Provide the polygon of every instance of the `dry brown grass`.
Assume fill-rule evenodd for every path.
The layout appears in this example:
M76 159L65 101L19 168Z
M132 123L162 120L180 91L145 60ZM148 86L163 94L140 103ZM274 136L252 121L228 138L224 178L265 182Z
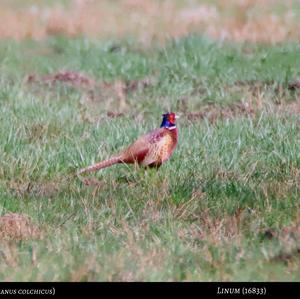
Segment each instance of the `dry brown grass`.
M254 108L252 104L253 103L243 102L237 102L239 103L235 103L223 108L219 106L213 105L209 105L204 107L200 111L187 113L186 115L187 119L192 120L190 121L195 121L198 119L207 119L210 123L214 123L219 119L229 119L234 118L234 117L243 115L248 116L254 116L257 111L256 107Z
M21 1L14 1L14 6L7 1L0 3L0 16L2 24L7 24L0 27L0 37L13 38L18 40L28 37L39 39L53 35L63 35L72 36L85 35L93 37L121 37L131 35L136 37L148 46L153 40L163 41L167 37L180 37L192 32L204 33L216 39L268 43L276 43L288 40L299 41L300 35L300 23L293 8L295 1L267 0L263 1L255 0L219 0L209 4L205 4L200 1L190 1L178 2L169 0L165 1L143 0L98 1L80 0L72 0L66 9L58 4L50 7L41 5L23 4L16 10L16 5ZM282 9L280 14L275 13L276 9L280 5Z
M177 106L178 112L191 121L206 119L211 123L215 123L218 119L231 119L240 116L254 117L263 110L274 113L285 114L300 114L300 103L297 94L299 87L299 77L285 86L272 81L238 81L233 84L225 86L224 89L227 93L236 93L243 94L241 100L233 103L224 107L216 104L210 104L202 107L200 111L188 112L187 105L188 98L184 97ZM81 102L84 107L97 108L100 102L106 105L107 109L106 117L111 118L122 117L127 113L133 109L128 100L131 94L155 85L155 79L151 77L146 77L140 80L122 80L118 79L110 82L103 81L99 81L82 73L66 70L62 70L45 76L40 76L36 74L30 74L23 80L30 88L35 89L41 88L44 91L46 87L50 90L60 84L74 88L82 93L82 100ZM31 129L30 140L37 139L45 133L46 128L37 126ZM95 120L92 114L85 112L82 116L83 119L92 123L98 120L98 115ZM274 88L276 100L271 102L266 99L266 93ZM294 101L287 103L285 99L288 92L294 92ZM201 91L201 85L193 91L191 95L196 97ZM114 111L110 110L111 107L115 107Z
M28 216L22 214L14 213L9 213L0 217L0 239L3 240L12 240L10 239L17 240L23 239L34 238L39 237L41 232L40 231L38 227L32 223Z
M81 117L86 121L93 123L99 119L98 112L94 116L93 110L97 111L100 103L106 107L106 117L111 118L121 117L131 111L132 107L129 105L128 98L130 94L146 89L154 84L154 78L148 77L138 80L122 80L118 79L110 82L103 81L99 81L95 78L92 78L82 73L66 70L62 70L48 75L42 76L35 74L29 74L24 80L24 82L29 89L36 94L43 92L47 89L48 91L57 90L56 87L60 85L75 89L81 93L82 97L80 102L84 108ZM30 128L28 136L31 141L37 139L45 133L46 127L39 127L38 125L34 128ZM86 111L87 106L89 109Z
M281 246L281 250L272 255L269 256L268 260L271 262L281 262L287 265L290 270L297 270L298 268L296 264L297 259L299 259L300 253L299 241L300 239L300 233L299 216L292 225L288 225L277 231L270 229L265 230L263 233L264 237L270 240L276 239Z
M217 104L209 104L202 107L200 111L187 112L185 107L184 98L179 104L178 111L183 112L184 116L189 120L194 121L206 119L211 123L215 123L218 119L230 119L241 116L254 117L263 111L268 113L282 115L298 115L300 112L300 104L298 90L299 79L290 82L287 86L271 81L250 81L246 82L238 81L231 85L225 86L224 90L230 94L241 94L241 99L223 107ZM286 99L292 91L293 101L287 101ZM273 93L272 97L268 96L269 92Z
M241 225L246 214L246 211L241 209L237 209L234 215L229 215L221 219L215 219L209 215L209 211L203 211L200 216L198 214L199 221L186 228L179 230L179 237L184 240L188 242L192 240L196 242L203 240L209 240L211 244L218 246L229 244L234 240L236 242L240 242L242 237L243 229Z

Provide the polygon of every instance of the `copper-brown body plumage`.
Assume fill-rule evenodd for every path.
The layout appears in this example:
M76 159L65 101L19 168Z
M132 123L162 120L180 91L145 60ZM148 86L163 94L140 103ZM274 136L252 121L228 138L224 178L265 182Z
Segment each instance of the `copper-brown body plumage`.
M150 132L140 137L131 145L119 153L106 160L87 167L80 170L78 174L95 171L105 168L118 163L127 163L125 164L137 163L142 166L159 167L163 163L170 158L177 144L178 137L178 133L175 121L176 117L174 113L168 113L163 115L163 121L161 127Z

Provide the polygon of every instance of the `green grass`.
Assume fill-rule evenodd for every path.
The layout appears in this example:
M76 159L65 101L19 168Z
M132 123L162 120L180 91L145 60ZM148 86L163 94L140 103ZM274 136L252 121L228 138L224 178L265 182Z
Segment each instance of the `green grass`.
M196 280L201 281L262 281L275 280L296 281L300 279L299 237L299 211L300 149L299 116L294 113L285 113L277 109L278 104L283 107L299 101L299 92L287 91L287 84L300 74L299 45L291 44L275 47L219 44L195 35L184 39L169 42L164 48L156 45L146 50L132 40L99 42L83 39L73 40L61 38L49 39L39 43L31 41L22 42L2 41L0 47L0 210L1 215L12 212L28 215L43 233L40 239L1 241L0 248L1 253L0 280L37 281L117 281L121 280L162 281ZM161 113L171 109L181 114L178 124L180 137L178 146L172 158L157 171L140 169L133 166L118 165L91 175L99 180L99 186L86 186L76 177L72 176L76 169L105 158L132 142L135 138L160 124ZM24 79L28 74L44 75L54 73L63 69L81 72L99 81L138 80L151 76L152 86L131 91L127 94L126 105L123 111L115 95L104 96L97 89L95 102L88 99L87 91L60 83L53 86L26 83ZM212 123L208 117L190 120L188 114L206 108L221 110L260 96L263 106L253 114L236 114L229 118L218 117ZM108 118L107 111L122 112L118 118ZM270 239L265 236L264 230L273 230L276 236ZM258 81L260 90L253 94L252 88ZM284 92L278 93L278 87L282 87Z

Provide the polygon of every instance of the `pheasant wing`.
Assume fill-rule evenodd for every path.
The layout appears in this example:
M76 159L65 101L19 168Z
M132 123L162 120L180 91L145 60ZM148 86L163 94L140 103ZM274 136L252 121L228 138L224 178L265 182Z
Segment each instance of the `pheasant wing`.
M122 152L121 157L122 155L122 160L126 163L133 163L135 162L142 163L143 161L149 154L154 148L156 143L161 139L163 135L160 129L149 132L148 134L142 136L138 139L130 146Z

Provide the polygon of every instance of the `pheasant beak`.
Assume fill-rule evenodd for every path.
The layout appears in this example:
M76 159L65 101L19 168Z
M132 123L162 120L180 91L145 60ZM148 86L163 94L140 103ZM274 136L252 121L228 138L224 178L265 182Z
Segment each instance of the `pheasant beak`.
M181 117L179 115L175 115L175 119L179 119Z

